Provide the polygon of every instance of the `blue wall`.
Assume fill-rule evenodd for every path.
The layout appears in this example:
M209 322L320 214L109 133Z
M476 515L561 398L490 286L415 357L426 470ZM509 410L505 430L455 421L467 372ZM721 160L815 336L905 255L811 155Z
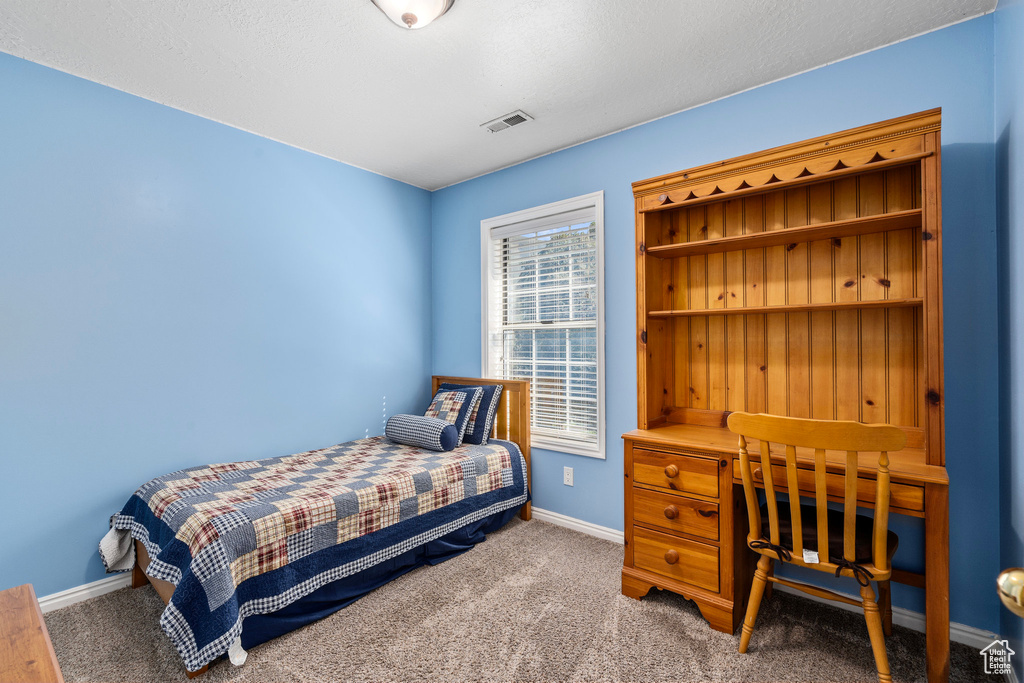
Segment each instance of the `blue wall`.
M997 201L1000 265L1000 290L1001 430L1003 459L1001 470L1001 567L1024 566L1024 345L1024 186L1024 9L1021 0L1002 0L994 17L995 71L995 120L997 183ZM1024 677L1024 621L1003 608L1001 633L1011 639L1011 648L1019 653L1015 662L1018 678Z
M636 427L634 233L632 181L929 108L943 107L943 179L947 458L951 480L952 620L995 631L999 628L999 606L991 584L999 565L999 531L992 521L999 516L997 313L994 126L993 122L993 17L989 15L559 152L435 192L432 203L433 295L433 371L474 374L480 372L480 219L600 190L606 193L606 273L607 459L603 461L552 452L534 451L535 506L617 529L622 529L622 433ZM900 565L921 567L921 528L915 520L902 519L895 524L901 536ZM924 609L919 591L894 585L894 602L916 610ZM575 467L575 487L561 485L561 467Z
M105 577L95 548L110 517L146 479L192 464L285 455L383 431L382 414L421 409L430 396L430 193L0 53L0 481L0 588L32 581L40 596Z

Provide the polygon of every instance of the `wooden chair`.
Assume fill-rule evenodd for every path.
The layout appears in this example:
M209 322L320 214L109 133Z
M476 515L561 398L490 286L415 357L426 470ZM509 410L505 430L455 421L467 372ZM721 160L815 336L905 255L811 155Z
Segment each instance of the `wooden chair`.
M892 681L883 636L891 634L891 559L899 540L888 528L890 481L887 453L904 448L906 433L891 425L865 425L857 422L815 420L736 412L728 416L729 429L738 434L741 472L749 519L748 546L761 555L754 575L738 652L746 652L767 582L779 583L819 597L863 607L880 681ZM860 586L861 602L825 589L772 575L775 560L856 579ZM878 452L874 519L857 514L858 452ZM841 468L844 478L843 510L829 510L826 471L826 450L847 452L844 464L832 463L833 472ZM796 456L796 448L814 449L814 505L801 505ZM770 459L770 443L785 445L785 491L790 499L788 505L778 503ZM760 467L753 469L747 449L747 439L760 440ZM818 561L804 561L804 549L811 548L815 535ZM759 505L755 479L763 480L766 501L764 506ZM879 583L879 600L872 589L871 579Z

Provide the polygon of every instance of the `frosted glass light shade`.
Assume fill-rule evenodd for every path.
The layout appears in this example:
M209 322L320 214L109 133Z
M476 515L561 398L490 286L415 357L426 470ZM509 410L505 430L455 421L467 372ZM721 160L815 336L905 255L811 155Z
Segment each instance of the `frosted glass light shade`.
M445 13L453 4L455 0L371 0L380 9L396 24L404 28L413 29L423 28Z

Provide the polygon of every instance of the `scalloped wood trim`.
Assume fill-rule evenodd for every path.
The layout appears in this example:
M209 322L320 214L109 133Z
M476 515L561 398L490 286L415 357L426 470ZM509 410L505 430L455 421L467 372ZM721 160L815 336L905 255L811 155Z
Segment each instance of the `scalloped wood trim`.
M663 193L669 189L680 189L694 185L710 183L726 177L745 174L759 169L801 163L805 165L820 158L874 145L881 147L895 139L919 136L939 130L941 125L941 109L933 109L901 117L803 141L789 144L719 162L696 167L687 170L655 177L633 183L634 194L638 197L652 193Z
M691 206L772 191L779 189L829 180L917 162L931 155L931 152L924 152L885 159L877 152L865 162L847 165L840 159L836 165L837 169L814 173L805 166L797 175L788 179L779 178L775 172L767 179L755 185L748 184L749 177L742 179L736 190L724 192L717 183L709 193L699 194L692 189L684 200L675 202L669 197L668 203L641 208L639 212L644 213L674 209L686 206Z

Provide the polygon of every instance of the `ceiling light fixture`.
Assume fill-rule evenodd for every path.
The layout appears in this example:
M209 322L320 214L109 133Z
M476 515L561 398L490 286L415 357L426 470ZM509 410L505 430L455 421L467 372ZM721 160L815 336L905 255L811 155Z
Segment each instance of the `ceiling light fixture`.
M426 26L447 12L454 3L454 0L370 0L397 25L409 29L418 29Z

